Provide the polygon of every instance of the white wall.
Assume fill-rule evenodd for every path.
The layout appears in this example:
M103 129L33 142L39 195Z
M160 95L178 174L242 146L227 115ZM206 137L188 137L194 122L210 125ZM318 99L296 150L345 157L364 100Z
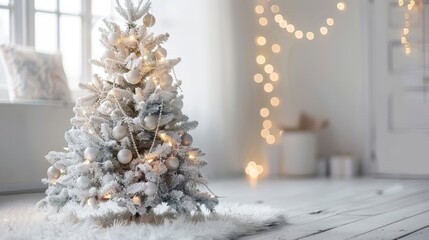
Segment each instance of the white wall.
M295 120L299 110L324 118L329 119L331 126L320 134L319 149L320 155L329 155L339 153L351 153L360 158L364 158L366 154L366 147L365 143L369 129L366 118L366 83L365 40L366 34L363 27L363 9L360 1L345 1L347 5L347 11L341 14L335 9L338 1L330 0L320 1L316 0L286 1L275 1L282 8L282 14L299 28L316 32L316 40L311 41L303 40L297 40L290 34L273 25L272 18L268 30L258 26L254 10L255 2L268 4L266 1L243 1L233 1L235 33L235 50L237 66L235 81L241 92L237 100L238 111L242 114L237 120L237 124L242 126L241 133L245 142L242 146L242 161L261 160L263 141L259 135L261 124L259 110L264 102L268 102L267 94L262 93L262 86L253 82L253 75L255 71L255 50L254 42L255 36L263 33L271 41L280 42L283 47L280 56L274 58L274 65L279 71L281 77L279 94L282 100L281 113L276 115L276 122L282 124L289 124ZM336 21L334 26L326 37L320 40L319 28L331 15Z
M157 19L157 23L154 28L155 33L169 32L170 39L165 46L168 52L168 57L181 57L182 61L176 68L177 77L183 81L184 107L184 113L189 115L191 119L199 121L199 127L190 133L194 138L194 145L204 150L207 154L206 158L209 164L205 171L209 177L214 178L224 177L233 175L241 171L241 162L237 155L235 123L235 103L237 99L235 95L234 62L233 42L234 36L230 24L234 17L230 12L230 0L215 1L207 0L165 0L161 1L153 1L153 13Z
M65 131L70 130L70 119L73 115L72 110L72 105L65 106L59 105L16 104L0 103L0 151L1 155L0 162L0 192L7 191L15 191L39 188L45 187L41 183L41 178L46 176L46 171L49 165L44 156L50 151L62 151L67 144L64 138Z

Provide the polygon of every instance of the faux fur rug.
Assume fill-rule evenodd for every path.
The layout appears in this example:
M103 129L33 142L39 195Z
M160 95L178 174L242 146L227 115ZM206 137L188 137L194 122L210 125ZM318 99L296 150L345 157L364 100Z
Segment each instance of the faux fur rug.
M212 214L204 217L188 217L182 216L175 218L160 215L152 218L150 223L123 222L117 221L107 227L103 227L98 223L91 221L78 221L69 216L48 215L40 210L34 209L10 209L6 212L0 212L0 238L7 240L77 240L116 240L141 239L158 240L181 239L185 240L198 239L236 239L242 236L251 235L263 231L267 231L275 227L286 223L285 217L281 211L262 205L243 205L223 203L216 208L216 214Z

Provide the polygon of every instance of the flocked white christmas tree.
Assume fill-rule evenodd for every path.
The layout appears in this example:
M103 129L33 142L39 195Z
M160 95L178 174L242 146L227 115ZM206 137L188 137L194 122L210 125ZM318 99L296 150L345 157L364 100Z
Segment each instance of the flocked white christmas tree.
M187 133L198 125L196 121L190 121L182 112L183 102L180 87L181 81L174 79L174 67L180 62L180 58L167 60L167 51L161 46L169 38L168 34L154 35L148 31L155 23L155 17L149 13L151 3L140 0L136 4L131 0L124 0L122 5L117 1L116 11L127 21L123 29L116 23L104 20L106 28L100 29L102 36L100 42L107 49L101 60L91 60L92 63L105 69L106 77L94 75L92 82L79 84L81 88L89 91L89 95L78 100L74 108L75 116L71 119L72 129L64 134L69 147L66 152L50 152L46 157L52 166L47 170L48 178L41 180L49 186L46 192L47 196L39 202L39 206L50 206L60 210L72 210L81 214L85 217L130 216L137 216L149 213L160 204L165 204L178 213L190 213L201 210L203 206L212 211L219 201L214 195L200 191L200 187L206 185L206 181L201 172L201 168L206 164L201 158L204 154L200 149L192 147L192 137Z

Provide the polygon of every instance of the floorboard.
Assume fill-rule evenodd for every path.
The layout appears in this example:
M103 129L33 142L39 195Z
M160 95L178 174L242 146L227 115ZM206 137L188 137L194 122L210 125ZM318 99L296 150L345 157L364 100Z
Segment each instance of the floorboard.
M427 240L429 237L429 226L428 226L424 228L412 233L401 238L398 239L402 240Z
M288 225L271 231L241 238L245 240L252 240L273 239L286 240L303 239L308 240L315 239L319 240L354 239L384 239L429 240L429 180L401 180L365 179L343 180L317 179L278 179L274 180L261 181L256 185L250 184L244 180L233 180L215 181L210 184L211 191L222 197L220 201L247 203L266 204L276 208L285 213L288 220ZM34 205L42 197L43 193L32 194L0 195L0 211L13 207L26 207Z

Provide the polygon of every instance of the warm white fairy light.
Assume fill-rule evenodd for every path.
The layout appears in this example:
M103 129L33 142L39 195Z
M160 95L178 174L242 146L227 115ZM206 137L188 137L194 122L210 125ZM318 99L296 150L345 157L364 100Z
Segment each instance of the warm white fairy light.
M270 74L274 72L274 68L271 64L267 64L266 66L265 64L264 71L268 74Z
M313 32L307 32L306 34L306 38L309 40L313 40L314 38L315 37Z
M278 5L272 5L271 8L272 13L276 13L274 14L279 13L280 9Z
M270 135L270 133L269 129L264 128L264 129L261 130L261 137L264 138L265 138Z
M257 83L262 83L264 79L263 75L258 73L259 74L255 74L254 77L254 81Z
M260 111L260 113L261 117L265 118L269 116L270 114L270 112L268 108L262 108Z
M277 23L279 23L283 21L284 19L282 15L280 14L276 14L274 18Z
M271 93L274 89L273 85L270 83L266 83L264 86L264 91L268 93Z
M263 17L259 18L259 24L262 26L267 26L268 22L267 18Z
M263 124L263 128L266 129L271 129L273 125L272 122L273 121L268 120L264 120Z
M273 44L271 48L272 52L275 53L279 53L281 50L281 46L278 44Z
M279 79L279 74L276 72L274 72L270 74L270 80L274 82L277 82Z
M337 3L337 6L338 10L343 11L345 10L346 6L344 2L341 2Z
M264 7L260 5L257 5L255 8L255 13L258 14L263 14L264 12Z
M286 29L289 33L293 33L295 30L295 26L292 24L288 24Z
M256 45L260 53L256 57L256 63L261 67L261 72L254 75L253 80L259 84L264 82L266 76L272 82L265 82L263 85L263 90L268 94L272 94L275 90L275 84L280 78L269 58L274 54L279 54L282 50L281 44L276 43L272 43L270 39L260 35L255 38ZM314 31L304 31L298 28L285 17L281 12L279 5L275 4L271 4L267 6L263 6L263 3L255 6L255 12L258 17L258 22L260 26L265 27L272 23L268 21L273 21L280 28L293 35L296 39L301 40L305 39L311 41L317 38ZM280 98L275 96L270 96L268 107L264 107L260 109L260 115L264 120L262 123L261 135L265 140L267 144L275 144L278 131L278 136L281 136L282 131L278 130L272 130L274 125L272 120L267 119L270 115L270 109L280 106ZM334 17L327 17L318 29L321 35L327 35L329 30L328 27L333 27L335 23ZM339 1L336 6L339 11L343 11L346 9L346 5L343 1ZM269 4L270 0L265 2ZM267 17L271 14L271 18ZM276 131L275 134L271 131Z
M273 135L270 135L266 137L266 142L271 145L275 143L276 139Z
M406 1L402 0L398 1L398 5L402 7L406 7L407 10L404 15L404 27L402 30L401 42L404 48L404 51L406 55L410 55L412 51L411 48L411 44L408 39L410 34L410 29L411 25L410 20L410 14L411 12L414 8L416 3L415 0L409 0L408 4L406 4Z
M265 63L266 62L266 58L262 55L258 55L256 59L256 62L261 65Z
M264 172L264 168L260 165L258 165L253 161L252 161L248 163L245 169L245 172L248 177L253 180L257 180L260 175Z
M277 97L272 97L270 100L271 105L274 107L276 107L280 105L280 99Z
M302 39L303 37L303 32L300 30L299 30L295 32L295 37L298 39Z
M265 45L267 41L265 37L261 36L260 36L258 37L257 37L256 41L258 45L263 46Z

